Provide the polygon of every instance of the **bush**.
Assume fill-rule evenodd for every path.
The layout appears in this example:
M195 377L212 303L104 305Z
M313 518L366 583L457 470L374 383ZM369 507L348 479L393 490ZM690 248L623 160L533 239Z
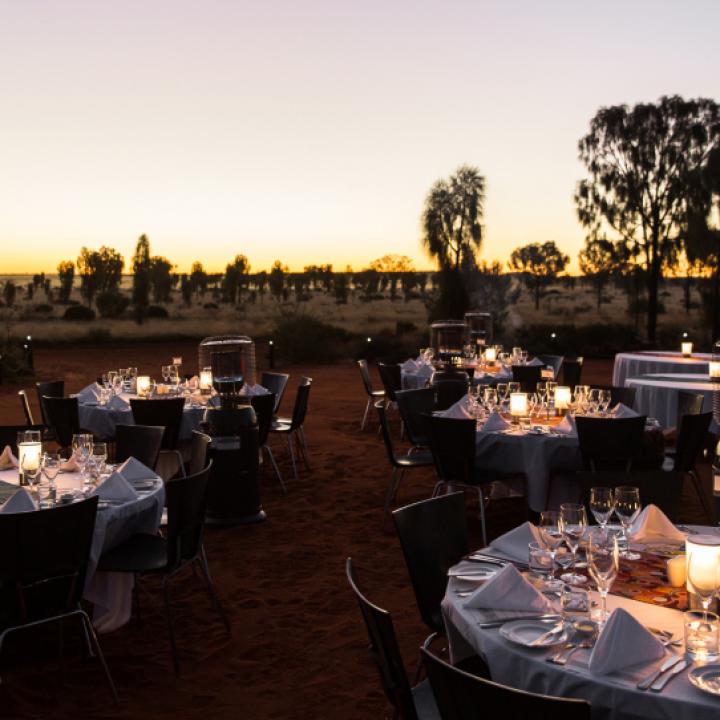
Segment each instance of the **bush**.
M88 331L84 340L93 345L107 344L113 340L112 331L106 328L93 328Z
M161 306L157 305L151 305L147 307L146 315L148 318L161 319L167 319L169 316L167 309Z
M414 323L405 321L397 321L396 326L396 335L400 336L401 335L416 332L418 329Z
M33 310L34 313L39 314L47 315L52 313L53 309L51 305L44 303L35 306Z
M122 293L109 291L98 294L96 301L96 305L101 317L108 318L118 318L125 312L130 302L129 298Z
M82 305L68 306L63 315L63 319L74 321L91 321L95 319L96 315L92 309Z
M279 357L292 363L303 363L307 362L330 363L335 361L347 353L347 343L350 337L344 330L328 324L307 313L298 312L281 315L275 322L271 336L273 340Z
M559 354L571 356L612 357L618 352L631 350L640 347L641 343L632 326L617 324L599 324L577 327L571 324L523 326L503 339L506 346L518 345L529 348L534 354Z
M211 310L215 310L219 309L219 307L216 303L212 302L208 302L203 305L203 308L206 309Z
M370 337L370 342L368 342L368 335L355 339L352 355L355 359L381 359L386 362L392 363L401 362L411 357L415 358L418 354L420 335L405 335L398 337L390 331L383 331Z

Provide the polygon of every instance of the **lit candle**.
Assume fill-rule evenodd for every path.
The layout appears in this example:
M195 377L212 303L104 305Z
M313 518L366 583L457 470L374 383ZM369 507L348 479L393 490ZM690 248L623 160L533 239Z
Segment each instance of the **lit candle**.
M683 341L681 344L681 352L684 357L689 357L692 355L693 347L693 343L689 341Z
M720 361L709 361L709 376L711 380L716 381L720 381Z
M686 556L687 560L686 571L687 575L686 584L688 592L696 593L695 586L706 593L709 589L717 587L718 578L717 569L720 562L720 537L705 535L694 535L686 539Z
M555 407L559 410L567 410L571 400L571 388L567 386L557 386L555 389Z
M485 349L485 359L486 363L490 364L494 364L497 358L496 348L491 346Z
M33 441L18 442L18 461L20 485L26 485L28 484L24 476L26 471L35 471L39 468L42 446L41 442Z
M182 357L173 357L172 360L172 364L178 366L182 365Z
M209 391L212 387L213 378L212 371L211 367L206 367L201 370L199 378L199 383L201 391Z
M137 395L141 397L145 397L148 393L151 383L151 378L148 376L138 376L136 384Z
M667 574L670 585L674 587L682 587L686 582L686 555L680 555L667 560Z
M527 393L510 393L510 412L514 419L527 416L528 412L528 397Z

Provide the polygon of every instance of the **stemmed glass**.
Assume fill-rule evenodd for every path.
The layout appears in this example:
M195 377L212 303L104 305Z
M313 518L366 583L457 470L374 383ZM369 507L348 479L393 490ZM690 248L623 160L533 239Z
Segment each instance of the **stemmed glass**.
M619 550L616 536L610 534L603 528L595 528L590 532L586 551L588 571L595 582L602 601L600 621L603 626L607 619L606 597L618 573L619 567Z
M107 444L104 442L95 442L92 446L92 454L91 456L99 474L103 473L105 469L105 465L108 457Z
M589 414L597 414L599 409L600 398L599 393L600 393L599 389L591 389L588 398Z
M607 413L609 406L611 402L611 392L608 390L599 390L599 410L604 417Z
M555 584L555 565L557 552L563 541L563 536L560 525L560 513L557 511L544 511L540 513L538 526L544 544L548 549L550 553L552 561L551 582Z
M641 554L630 551L627 531L639 514L642 506L640 500L639 488L631 486L620 486L615 489L614 497L615 501L615 513L620 521L623 532L623 540L624 548L620 555L623 559L630 560L638 560Z
M171 366L167 365L163 365L161 368L161 375L165 384L168 385L170 384Z
M498 403L501 407L506 401L508 397L508 383L497 383L496 388Z
M590 509L596 521L604 531L609 519L615 508L615 500L613 490L608 487L592 487L590 493Z
M38 483L41 469L36 457L32 457L28 454L25 454L20 465L23 476L29 486L30 486L31 492L36 492L36 484Z
M497 393L496 389L487 387L484 391L484 401L489 413L491 413L497 403Z
M521 384L518 382L510 382L506 385L508 385L508 395L521 392Z
M85 474L86 466L91 454L93 441L92 435L88 434L74 434L72 440L72 447L73 457L79 468L81 479L85 482Z
M59 453L53 453L45 452L42 457L42 471L50 484L54 484L56 478L59 473L61 463L61 459Z
M718 588L718 566L717 559L714 553L691 552L688 559L687 572L688 579L691 585L693 590L699 597L703 608L705 621L707 622L707 613L711 602Z
M572 503L567 503L560 506L560 513L559 526L566 544L570 550L572 555L572 561L571 568L575 569L577 564L577 551L581 539L587 527L587 518L584 506L580 504ZM581 584L585 582L585 577L574 572L570 572L561 576L561 579L568 584L573 585Z

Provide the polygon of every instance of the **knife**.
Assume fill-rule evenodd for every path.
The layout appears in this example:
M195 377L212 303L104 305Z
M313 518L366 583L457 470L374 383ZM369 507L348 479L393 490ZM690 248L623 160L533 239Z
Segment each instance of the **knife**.
M653 692L659 692L663 690L666 685L670 680L688 667L690 663L686 660L682 660L681 662L672 667L670 671L650 686L650 690Z
M659 668L644 679L637 683L637 689L646 690L664 673L683 660L682 654L677 656L673 656L667 659Z
M474 553L466 557L468 561L475 562L490 564L499 566L504 567L507 563L498 559L492 558L491 557L475 553Z
M562 616L557 613L548 613L546 614L531 614L518 617L507 617L503 619L482 621L476 624L481 629L491 629L496 628L516 620L555 620Z

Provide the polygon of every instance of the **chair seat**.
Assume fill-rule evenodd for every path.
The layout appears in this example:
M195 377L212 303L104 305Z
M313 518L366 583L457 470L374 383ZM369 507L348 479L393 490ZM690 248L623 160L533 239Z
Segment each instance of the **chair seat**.
M376 400L382 399L384 398L386 394L384 390L373 390L371 394L371 397Z
M159 572L165 569L167 565L167 546L166 539L159 535L154 535L139 533L130 537L122 543L101 556L97 569L101 571L139 573Z
M271 432L278 432L283 433L290 432L291 426L291 420L287 419L277 418L272 421L270 428Z
M418 718L418 720L442 720L434 696L433 692L427 678L411 689L412 695Z
M433 465L433 459L431 453L427 452L416 452L410 455L395 455L394 461L396 465L403 468L429 466Z

